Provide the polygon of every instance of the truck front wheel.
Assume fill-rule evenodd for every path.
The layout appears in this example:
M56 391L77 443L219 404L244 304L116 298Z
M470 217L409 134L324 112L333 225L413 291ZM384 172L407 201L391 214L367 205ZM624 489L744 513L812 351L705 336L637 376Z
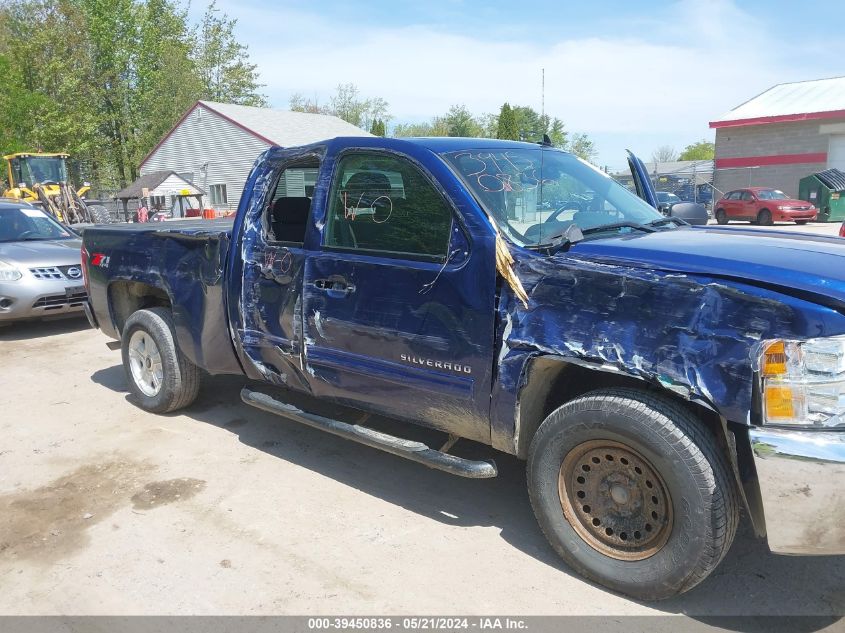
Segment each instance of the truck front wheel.
M129 389L142 409L156 413L166 413L188 406L197 398L201 376L199 368L188 360L175 343L171 312L164 308L150 308L134 312L127 320L123 329L121 339L122 358Z
M558 554L579 573L605 586L638 599L657 600L683 593L698 584L718 565L733 541L739 518L738 496L728 465L712 434L685 409L666 399L633 389L610 389L591 392L558 408L545 419L532 440L528 464L528 484L532 505L542 531Z

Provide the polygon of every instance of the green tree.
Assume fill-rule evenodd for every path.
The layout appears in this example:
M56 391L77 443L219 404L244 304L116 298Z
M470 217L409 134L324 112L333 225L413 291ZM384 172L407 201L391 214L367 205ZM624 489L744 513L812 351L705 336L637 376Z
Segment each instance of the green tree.
M254 106L267 106L267 98L258 91L261 87L258 77L257 66L249 61L248 51L246 46L238 42L234 35L235 20L220 12L216 5L216 0L211 1L195 33L196 42L193 57L197 72L202 83L202 98L214 101Z
M481 131L481 126L475 119L465 106L456 104L451 107L443 120L448 136L455 137L475 137L480 135Z
M0 4L0 74L3 78L3 86L0 90L0 149L4 153L19 150L66 151L80 157L85 157L98 148L97 93L90 48L88 44L85 17L76 3L42 0L19 0Z
M377 136L385 137L385 125L383 119L374 119L370 129L370 133Z
M670 162L678 160L678 154L674 147L667 145L662 145L652 152L652 162Z
M508 102L505 102L501 107L500 112L498 117L496 138L500 139L515 140L519 140L519 131L515 114Z
M192 104L203 90L201 79L195 72L191 57L193 40L186 12L167 0L149 0L138 8L137 16L139 36L134 54L134 65L136 80L130 105L131 117L137 130L130 156L131 165L136 168L147 153Z
M570 145L568 135L561 120L553 118L550 122L547 115L545 118L545 133L548 134L553 146L561 148L566 148Z
M191 28L183 0L8 0L0 3L0 76L4 77L0 97L0 151L27 150L67 151L82 166L86 177L107 188L120 187L137 176L140 160L197 97L256 105L266 104L258 89L256 67L249 62L246 49L233 36L234 21L219 13L212 1L198 27Z
M292 111L326 114L336 116L362 129L371 129L377 120L383 123L391 118L388 113L388 104L382 97L362 98L356 85L352 83L338 84L335 92L330 98L326 105L320 105L316 99L307 99L299 93L295 93L290 97L289 106Z
M575 133L564 148L586 161L591 162L594 160L598 153L593 141L584 133Z
M392 132L392 137L419 137L446 136L448 132L444 129L440 129L443 124L437 119L432 119L431 122L412 123L400 124L395 125Z
M715 147L714 143L702 139L701 141L687 145L680 155L679 160L712 160L715 155Z
M296 112L301 112L319 114L323 114L327 113L327 108L320 106L316 99L307 99L300 93L294 93L289 100L289 110Z

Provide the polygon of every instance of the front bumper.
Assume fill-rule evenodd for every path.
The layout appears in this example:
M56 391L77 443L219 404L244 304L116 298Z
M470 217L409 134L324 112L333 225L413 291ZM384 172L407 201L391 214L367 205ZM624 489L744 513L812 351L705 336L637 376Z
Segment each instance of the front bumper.
M12 282L0 282L0 321L9 321L21 319L35 319L77 312L81 313L87 297L82 281L60 280L39 280L25 277L20 280Z
M768 543L772 552L785 554L845 554L845 432L794 430L755 428L749 431L765 516Z
M815 209L812 210L779 210L775 212L774 219L782 221L793 221L797 220L816 221L819 212Z

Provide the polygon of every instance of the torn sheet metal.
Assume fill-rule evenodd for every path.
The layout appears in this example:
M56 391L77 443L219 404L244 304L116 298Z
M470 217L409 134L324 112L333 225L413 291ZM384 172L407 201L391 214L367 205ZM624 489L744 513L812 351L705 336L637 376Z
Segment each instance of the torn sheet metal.
M528 255L514 267L528 292L530 309L525 309L513 290L504 286L499 307L497 338L500 346L492 412L494 446L512 451L520 393L531 359L543 355L553 355L603 369L610 368L705 404L732 421L747 423L752 412L752 380L751 351L762 339L825 336L845 333L845 317L834 309L735 280L715 280L706 276L603 262L570 252L548 257Z
M280 165L291 156L289 152L275 148L259 158L247 184L238 214L240 222L237 228L239 257L235 257L230 274L230 296L237 299L230 309L230 317L245 373L252 378L309 391L308 381L304 367L302 327L302 290L305 253L303 246L270 241L267 209L275 187ZM318 161L321 155L319 146L311 152L296 151L297 159Z
M528 296L518 276L514 271L514 260L510 252L506 243L497 230L496 233L496 268L498 272L504 279L510 287L515 295L522 303L525 308L528 309Z

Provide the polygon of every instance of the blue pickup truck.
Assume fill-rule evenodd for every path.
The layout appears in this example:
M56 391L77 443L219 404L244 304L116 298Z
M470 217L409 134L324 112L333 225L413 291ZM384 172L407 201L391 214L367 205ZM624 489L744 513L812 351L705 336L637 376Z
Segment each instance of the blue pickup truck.
M655 195L641 162L629 156L638 197L592 166L550 146L483 139L338 138L300 148L271 148L256 160L233 222L205 221L94 227L85 231L82 256L89 295L88 316L121 350L129 387L139 407L158 414L191 405L204 375L233 374L249 378L240 396L246 404L454 474L477 478L496 476L495 461L461 458L453 446L462 437L527 460L528 493L539 524L551 545L574 570L609 588L642 599L661 599L692 589L716 567L732 543L742 511L775 553L845 554L845 249L838 239L773 231L696 227L657 212ZM392 433L331 419L285 401L292 392L395 419ZM403 438L404 422L443 432L443 445Z

